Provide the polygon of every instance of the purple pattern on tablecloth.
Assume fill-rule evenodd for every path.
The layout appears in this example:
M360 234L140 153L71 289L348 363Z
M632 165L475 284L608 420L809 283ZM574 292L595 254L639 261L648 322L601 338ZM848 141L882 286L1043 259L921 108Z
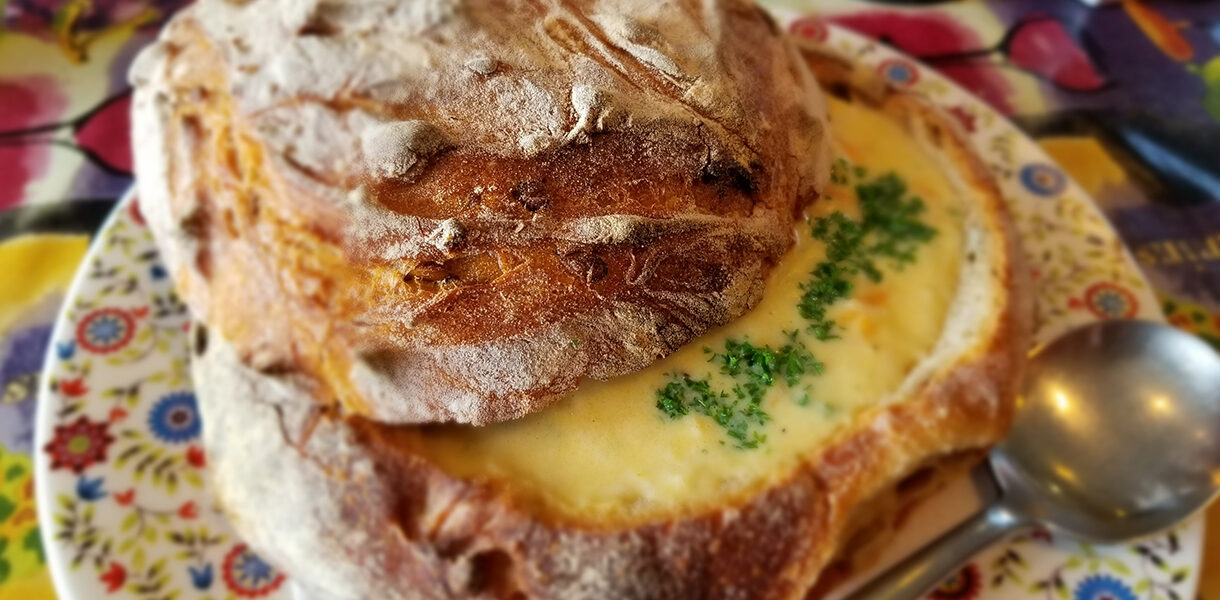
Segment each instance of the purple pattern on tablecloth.
M1044 0L1005 0L988 3L1004 22L1015 23L1034 14L1049 15L1060 22L1079 39L1095 61L1099 62L1115 81L1113 87L1097 93L1080 94L1066 93L1049 87L1043 91L1053 100L1053 111L1080 108L1106 108L1150 113L1181 123L1190 123L1220 132L1220 122L1203 109L1200 101L1207 89L1198 75L1168 56L1144 34L1133 18L1118 4L1091 10L1080 2L1048 2ZM1184 27L1177 31L1191 44L1198 59L1216 56L1220 43L1210 37L1207 28L1218 16L1216 3L1157 2L1152 4L1165 20Z
M3 401L0 405L0 447L12 452L29 453L33 445L33 423L37 377L40 372L50 333L50 325L41 325L15 331L7 340L0 340L0 391L4 392Z
M1181 207L1174 207L1152 204L1113 210L1107 214L1140 263L1144 266L1156 288L1171 295L1188 297L1209 307L1214 311L1220 311L1220 202Z

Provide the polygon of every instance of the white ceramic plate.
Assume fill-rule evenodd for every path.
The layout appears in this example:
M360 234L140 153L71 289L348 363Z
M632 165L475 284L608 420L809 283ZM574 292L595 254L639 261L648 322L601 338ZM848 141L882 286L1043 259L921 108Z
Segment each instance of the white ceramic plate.
M200 443L200 420L188 372L187 313L175 295L135 199L127 198L100 232L70 291L54 332L38 403L36 477L40 519L51 573L63 600L196 600L226 598L288 598L286 578L244 546L217 511L208 487L206 458ZM840 29L785 17L792 30L881 73L889 82L924 94L961 120L998 178L1021 234L1037 291L1036 338L1042 342L1075 325L1103 318L1161 318L1156 300L1122 244L1088 197L1031 141L1000 115L938 74L889 49ZM938 598L1121 600L1186 600L1193 597L1201 556L1202 518L1171 532L1130 547L1092 547L1038 533L1017 538L983 552L932 596ZM908 552L913 544L965 517L978 504L968 485L952 487L914 516L890 555Z

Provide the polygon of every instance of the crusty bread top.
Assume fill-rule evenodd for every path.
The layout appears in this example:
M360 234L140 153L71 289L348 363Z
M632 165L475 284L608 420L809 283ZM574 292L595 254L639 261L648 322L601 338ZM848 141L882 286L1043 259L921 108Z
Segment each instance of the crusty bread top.
M574 389L583 377L608 378L644 367L712 326L730 321L756 302L769 269L791 243L791 224L801 207L818 194L829 170L824 100L795 50L760 8L740 0L665 2L646 0L341 2L297 0L202 1L180 14L134 67L136 163L142 204L188 303L202 319L231 339L248 365L263 371L302 373L313 380L317 400L386 422L497 422L534 412Z

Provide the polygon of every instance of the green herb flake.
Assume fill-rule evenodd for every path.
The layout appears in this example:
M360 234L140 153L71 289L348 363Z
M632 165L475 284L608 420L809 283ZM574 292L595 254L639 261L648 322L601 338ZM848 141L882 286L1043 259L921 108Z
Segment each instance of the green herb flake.
M840 185L847 185L850 172L850 163L845 159L840 157L832 164L831 168L830 177L833 184Z

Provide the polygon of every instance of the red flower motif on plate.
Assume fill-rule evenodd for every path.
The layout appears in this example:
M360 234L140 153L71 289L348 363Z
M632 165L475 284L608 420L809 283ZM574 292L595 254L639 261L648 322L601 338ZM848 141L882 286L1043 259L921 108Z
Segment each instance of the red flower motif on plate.
M141 211L139 199L138 197L133 197L129 204L128 211L133 221L140 226L146 226L146 221Z
M794 21L789 27L789 31L798 36L817 42L824 42L828 36L828 29L824 21L820 19L811 17L805 17Z
M121 589L126 580L126 570L122 565L116 562L112 562L108 570L99 577L100 581L105 584L107 593L113 594Z
M1169 315L1168 319L1171 325L1188 332L1193 332L1195 328L1194 321L1187 314L1179 312Z
M52 458L51 470L69 469L79 474L93 464L105 461L107 449L114 439L108 432L109 422L93 422L82 416L72 424L56 426L53 438L43 448Z
M206 464L206 460L205 453L197 446L191 445L186 452L186 459L189 464L197 468L204 468Z
M977 599L982 588L982 576L977 566L972 563L962 568L959 572L949 578L929 594L928 599L933 600L972 600Z
M130 505L134 499L136 489L132 488L122 492L114 493L113 496L118 504L122 506Z
M110 410L108 417L108 421L112 423L116 422L125 418L128 416L128 412L120 407L116 407Z
M283 574L279 573L244 544L238 544L225 557L222 569L223 579L228 589L239 597L250 598L265 596L281 586L285 578Z
M959 105L948 108L947 112L957 120L967 132L972 133L976 131L976 117L971 111L963 106Z
M878 64L877 70L885 80L899 87L910 87L919 81L919 69L916 64L908 60L901 58L889 58Z
M103 308L87 314L80 322L76 331L77 340L81 347L91 352L102 354L112 352L123 347L133 338L137 324L129 313L123 310L112 308Z
M58 383L58 391L65 396L72 397L77 397L83 395L88 392L88 388L84 384L83 378L78 377L70 380L63 380Z
M1097 317L1105 319L1121 319L1132 318L1137 314L1139 307L1138 300L1130 291L1116 284L1108 282L1101 282L1090 286L1084 293L1084 306Z
M1036 527L1031 531L1030 535L1032 538L1049 544L1054 542L1054 538L1052 533L1049 530L1042 527Z

